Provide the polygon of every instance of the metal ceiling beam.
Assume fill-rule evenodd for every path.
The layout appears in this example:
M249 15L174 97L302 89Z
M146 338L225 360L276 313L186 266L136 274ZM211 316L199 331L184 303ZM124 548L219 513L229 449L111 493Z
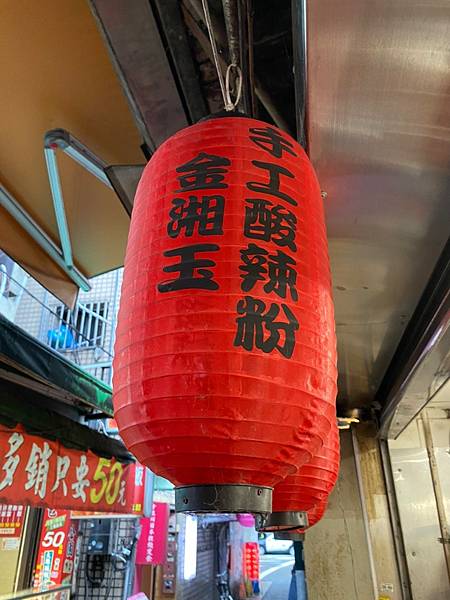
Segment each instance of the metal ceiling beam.
M396 438L450 378L450 241L448 241L444 249L401 341L377 394L377 400L384 408L381 415L380 436L384 439Z
M173 75L152 8L148 0L89 0L90 6L110 53L111 58L142 136L149 148L154 151L160 144L177 131L186 126L188 122L182 100Z
M178 83L190 118L190 122L196 122L208 114L207 108L200 85L199 78L192 56L185 25L178 0L152 0L154 7L154 12L158 17L165 40L165 44L168 50L173 69L176 74Z
M106 168L105 172L113 188L129 216L131 216L134 200L138 184L143 172L145 165L111 165Z
M296 108L297 134L297 139L304 149L307 150L306 110L307 86L307 40L306 17L306 0L292 0L291 8L292 14L292 31L294 71L294 77Z
M242 95L243 99L245 113L255 118L258 118L258 107L255 94L254 47L254 9L253 0L239 0L238 5L238 19L240 39L240 61L243 77L243 91Z

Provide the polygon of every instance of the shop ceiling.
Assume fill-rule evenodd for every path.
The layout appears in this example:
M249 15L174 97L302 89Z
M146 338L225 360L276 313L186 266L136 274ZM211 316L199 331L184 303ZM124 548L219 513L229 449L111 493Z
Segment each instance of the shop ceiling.
M430 352L437 332L447 332L448 294L433 316L426 300L449 235L450 79L448 68L450 29L450 5L440 2L333 0L208 0L223 66L234 56L243 67L245 92L242 108L250 114L279 125L304 142L316 168L324 195L336 311L339 363L339 403L341 410L389 404L404 382L404 370L418 341ZM43 135L51 129L63 127L104 160L107 174L121 201L104 185L76 164L62 161L64 191L75 266L87 276L121 265L136 179L149 156L172 133L221 107L219 87L213 64L200 0L76 0L67 4L53 0L31 3L10 1L2 3L0 27L9 33L2 37L3 75L10 84L0 103L6 127L0 127L0 180L56 243L60 243L43 155ZM433 327L417 332L413 326L424 309ZM444 356L450 341L444 335ZM441 286L448 288L448 272Z

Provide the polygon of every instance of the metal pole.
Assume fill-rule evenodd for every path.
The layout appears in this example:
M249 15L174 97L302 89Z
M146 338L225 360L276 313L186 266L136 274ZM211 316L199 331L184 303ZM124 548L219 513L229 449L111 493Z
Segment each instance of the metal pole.
M289 132L289 126L274 104L269 94L265 88L262 88L260 83L255 78L255 93L277 126L284 131ZM208 38L184 2L182 5L183 14L187 24L192 33L199 43L210 60L212 60L211 46ZM215 33L219 44L222 45L221 40L227 41L225 33L218 23L214 23L214 18L212 18ZM202 12L198 4L197 0L188 0L188 3L197 14L198 17L203 20ZM221 56L219 60L222 70L226 70L227 65Z
M442 543L444 551L448 574L450 581L450 541L449 528L447 523L444 498L442 492L438 468L434 448L428 411L426 409L421 412L421 419L423 426L424 435L428 457L436 504L440 529L442 538Z
M68 269L72 269L74 266L71 243L69 230L66 215L62 190L55 150L52 148L44 148L44 154L47 167L49 181L53 203L61 245L63 256Z
M112 356L114 352L114 348L116 327L118 308L118 304L120 297L119 283L120 269L116 269L115 274L114 285L113 298L111 310L112 313L110 323L110 329L109 348L108 350L110 355Z
M303 541L294 541L293 544L294 545L295 561L294 566L295 570L299 570L303 571L305 570L305 566L303 552Z
M239 65L239 49L240 43L239 39L237 5L237 0L222 0L223 9L229 48L229 56L230 62Z
M370 570L373 593L374 600L378 600L378 588L375 564L370 533L370 528L366 504L364 494L364 490L361 471L359 445L355 429L352 427L351 429L355 463L355 467L359 493L363 519L364 531L368 550Z
M307 139L307 11L306 0L292 0L291 4L292 14L292 29L294 69L295 96L296 102L297 138L302 147L308 152Z
M32 218L7 190L0 183L0 204L19 224L32 238L68 276L78 287L85 291L88 291L92 288L86 278L74 266L70 268L67 265L61 251L45 232Z
M289 600L307 600L307 591L305 573L304 550L303 541L294 541L294 548L295 558L293 574L293 580L291 584L291 588L289 594Z

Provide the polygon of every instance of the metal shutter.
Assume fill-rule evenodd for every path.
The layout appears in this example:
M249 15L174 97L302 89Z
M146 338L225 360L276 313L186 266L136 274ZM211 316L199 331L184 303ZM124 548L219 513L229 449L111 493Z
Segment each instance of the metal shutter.
M189 581L184 581L180 578L177 584L177 600L216 600L217 596L216 579L217 568L216 563L216 525L210 525L205 528L198 526L197 549L197 574L195 578Z

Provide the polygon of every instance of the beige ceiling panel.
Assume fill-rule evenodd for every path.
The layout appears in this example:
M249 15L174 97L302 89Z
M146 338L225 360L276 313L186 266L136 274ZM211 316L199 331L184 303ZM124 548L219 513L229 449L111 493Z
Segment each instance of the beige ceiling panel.
M2 77L2 92L0 96L0 179L17 200L58 245L59 241L43 150L44 133L55 128L66 129L108 164L141 163L140 139L125 98L86 0L42 0L35 2L24 0L3 0L0 4L0 70ZM58 150L58 159L75 264L88 277L111 269L122 264L129 222L128 217L114 193ZM3 248L25 266L26 257L21 257L19 250L10 239L11 248ZM15 232L20 237L20 229Z
M0 206L0 249L4 250L13 260L20 263L23 268L53 294L67 305L72 307L79 289L54 262L4 209Z

